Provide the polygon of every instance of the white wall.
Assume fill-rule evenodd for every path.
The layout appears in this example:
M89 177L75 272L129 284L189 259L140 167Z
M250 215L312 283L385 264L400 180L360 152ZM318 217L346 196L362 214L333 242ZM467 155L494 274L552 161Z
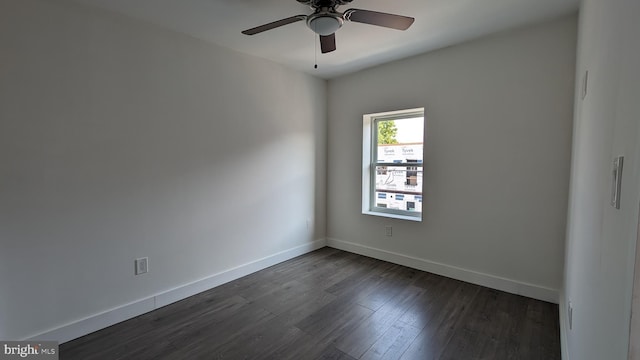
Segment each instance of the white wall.
M640 2L633 0L585 0L581 7L576 88L581 88L581 79L585 71L589 71L587 98L576 97L570 204L568 217L565 280L561 311L564 359L589 360L614 359L627 360L630 308L640 189L640 71L636 68L640 62L639 22ZM612 163L613 157L625 155L622 185L621 210L616 210L609 205ZM569 329L566 308L569 300L573 305L573 327Z
M326 217L326 82L264 61L116 15L78 6L64 1L0 0L0 339L24 338L290 249L303 248L324 237ZM150 274L133 276L134 257L150 258ZM307 231L307 219L314 230Z
M512 31L388 64L329 81L328 180L328 244L335 246L510 291L557 302L562 276L572 127L577 18L573 16L539 25ZM426 128L424 217L421 223L388 219L360 214L362 114L425 106ZM393 238L385 237L385 225L393 225Z

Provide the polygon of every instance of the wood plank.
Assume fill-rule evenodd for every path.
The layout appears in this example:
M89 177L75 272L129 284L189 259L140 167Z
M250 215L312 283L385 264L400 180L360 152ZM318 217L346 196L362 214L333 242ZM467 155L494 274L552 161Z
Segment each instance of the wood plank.
M356 360L356 358L354 358L332 346L329 346L322 354L317 357L318 360Z
M61 359L265 359L370 359L560 359L558 309L556 305L498 291L338 250L324 248L263 270L146 314L60 345Z
M419 296L423 294L425 290L421 288L413 286L409 286L398 293L390 300L385 303L380 309L376 311L369 317L363 321L351 332L342 337L335 342L336 347L353 357L359 358L382 336L395 324L398 320L417 300Z
M461 321L464 317L465 313L469 310L471 302L478 292L481 287L474 285L453 280L449 281L444 280L450 285L447 295L437 299L430 309L422 313L425 321L423 330L417 337L400 359L419 359L423 360L438 359L444 350L456 331L461 325ZM413 309L418 313L422 309Z
M499 292L491 289L481 289L478 294L469 305L474 311L469 311L459 327L454 334L441 355L441 359L448 359L456 357L472 359L473 358L491 359L496 358L496 351L498 347L498 335L499 329L503 326L508 326L508 322L510 317L503 309L507 304L502 299Z
M359 325L361 321L369 317L374 312L369 309L345 299L337 299L318 310L294 325L309 335L331 342L338 338L347 334Z
M397 321L394 325L387 330L367 351L361 358L365 360L395 360L400 358L405 352L422 330L422 329L409 325L401 321Z

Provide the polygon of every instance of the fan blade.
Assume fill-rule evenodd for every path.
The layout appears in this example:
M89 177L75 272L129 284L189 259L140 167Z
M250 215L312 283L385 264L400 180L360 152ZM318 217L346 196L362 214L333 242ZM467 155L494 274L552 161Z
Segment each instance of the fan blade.
M331 52L336 50L336 48L335 33L327 36L320 35L321 51L323 54L326 53Z
M350 9L345 11L343 16L345 20L374 25L401 30L406 30L412 25L415 19L410 17L361 9Z
M243 34L248 35L253 35L269 30L286 25L300 21L306 19L306 15L298 15L283 19L277 21L262 25L257 27L242 31Z

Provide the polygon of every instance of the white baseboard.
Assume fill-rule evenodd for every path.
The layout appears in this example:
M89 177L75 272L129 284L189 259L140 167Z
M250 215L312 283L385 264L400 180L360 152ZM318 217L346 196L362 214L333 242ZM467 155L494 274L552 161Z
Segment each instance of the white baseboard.
M315 241L292 248L221 272L193 282L185 284L163 292L108 310L32 336L24 340L56 341L63 343L77 338L156 309L247 275L279 263L326 246L326 239L320 239Z
M560 337L561 351L561 359L565 360L569 360L568 343L568 319L566 306L567 302L564 293L561 292L559 299L560 299L559 312Z
M559 290L522 282L515 280L483 273L414 257L358 244L331 238L327 238L327 246L401 265L459 280L495 289L511 293L558 304L559 298Z

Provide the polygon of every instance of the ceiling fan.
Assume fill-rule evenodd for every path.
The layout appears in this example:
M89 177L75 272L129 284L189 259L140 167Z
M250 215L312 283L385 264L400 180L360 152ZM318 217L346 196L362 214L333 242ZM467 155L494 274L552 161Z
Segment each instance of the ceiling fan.
M338 12L337 7L348 3L354 0L296 0L300 3L310 6L314 11L311 15L297 15L269 23L243 31L241 32L246 35L253 35L279 27L300 21L306 20L307 26L313 31L319 35L322 53L327 53L336 50L335 32L342 26L345 21L357 22L367 24L380 26L400 30L406 30L412 25L415 19L411 17L360 9L349 9L343 12Z

